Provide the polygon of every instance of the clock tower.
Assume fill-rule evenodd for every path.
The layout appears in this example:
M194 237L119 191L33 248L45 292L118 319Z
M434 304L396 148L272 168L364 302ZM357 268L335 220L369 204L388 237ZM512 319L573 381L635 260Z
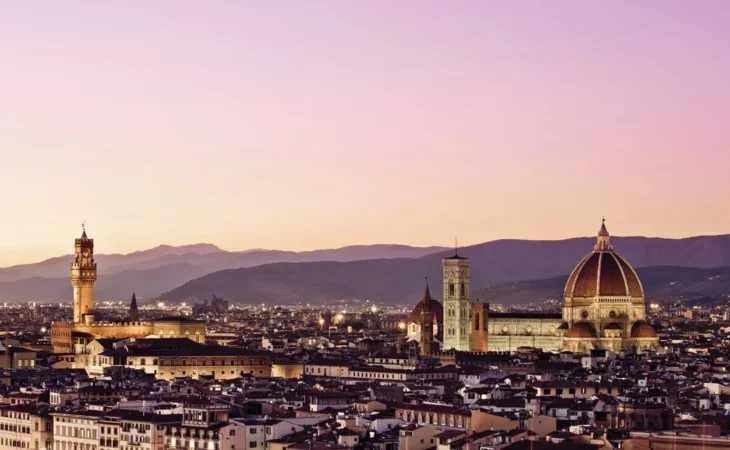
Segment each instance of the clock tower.
M454 256L442 260L443 274L444 333L443 334L444 350L454 349L460 351L470 351L470 323L471 307L469 298L470 282L470 259L459 256L456 250Z
M94 287L97 277L97 267L94 257L94 243L93 239L89 239L84 226L82 234L80 238L75 239L75 259L70 268L70 278L74 291L74 301L73 322L76 324L92 324L94 321Z

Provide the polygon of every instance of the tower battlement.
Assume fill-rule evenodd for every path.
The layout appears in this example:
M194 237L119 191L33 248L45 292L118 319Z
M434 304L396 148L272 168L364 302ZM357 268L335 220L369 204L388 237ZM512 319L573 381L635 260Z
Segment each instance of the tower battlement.
M94 259L94 240L89 238L84 227L81 237L75 239L74 260L70 265L70 282L74 289L74 309L73 322L77 324L83 323L88 325L94 322L94 288L97 277L97 265Z

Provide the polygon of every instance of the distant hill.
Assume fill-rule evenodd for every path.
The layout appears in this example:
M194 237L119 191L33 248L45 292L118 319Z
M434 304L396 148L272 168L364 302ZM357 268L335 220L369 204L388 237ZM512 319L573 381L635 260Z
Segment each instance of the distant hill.
M453 250L436 247L417 248L398 245L353 246L336 249L299 252L260 250L230 253L210 244L197 244L192 246L176 247L163 246L127 255L96 255L100 273L97 285L97 299L127 299L133 290L143 297L153 297L164 293L163 297L172 300L188 300L209 297L213 292L234 301L259 302L331 301L343 298L363 298L396 303L413 302L420 296L424 277L429 276L435 296L441 297L441 258L453 255ZM486 287L524 280L543 280L568 274L582 257L593 249L595 238L576 238L557 241L499 240L458 249L460 254L472 259L472 289L476 292ZM633 237L611 237L616 250L635 267L669 266L703 268L730 267L730 235L672 239ZM71 301L68 269L71 256L65 256L34 264L0 269L0 301Z
M159 246L152 249L124 255L116 254L109 255L99 254L95 256L99 270L96 293L96 299L108 299L127 298L133 290L143 297L150 297L212 272L233 268L248 267L285 261L315 261L322 260L345 261L376 258L418 257L444 250L444 247L413 247L402 245L380 245L352 246L334 249L299 252L268 250L251 250L240 252L227 252L211 244L196 244L182 247ZM32 264L21 265L0 269L0 301L70 301L72 293L68 277L71 254Z
M274 264L212 273L164 293L162 297L168 300L192 300L209 296L212 291L233 301L252 302L324 302L347 298L358 298L395 303L414 302L420 295L425 275L432 280L432 290L438 298L441 287L441 258L453 255L453 249L414 259L392 260L377 260L337 263ZM592 250L596 238L576 238L558 241L500 240L459 249L459 254L471 258L472 290L477 291L489 286L523 280L537 280L568 275L582 257ZM730 235L671 239L636 237L612 237L612 242L618 251L635 267L664 265L706 268L730 265Z
M704 297L719 297L725 295L730 295L730 267L725 267L705 269L669 266L653 266L636 269L644 288L647 300L666 300L683 298L689 300ZM568 277L567 273L566 275L540 280L528 280L489 286L478 290L475 294L481 301L492 303L500 303L504 305L517 305L531 303L537 303L552 299L562 301L563 292Z
M237 252L224 251L212 244L195 244L182 246L161 245L151 249L127 254L96 254L95 259L98 265L99 274L113 274L128 270L143 270L172 265L187 264L200 267L199 275L219 270L280 262L335 261L348 261L383 258L410 258L422 256L445 250L445 246L417 247L383 244L348 246L340 248L298 252L260 249ZM68 277L69 263L73 258L71 254L49 259L38 263L18 265L0 269L0 282L20 280L33 277L54 278Z

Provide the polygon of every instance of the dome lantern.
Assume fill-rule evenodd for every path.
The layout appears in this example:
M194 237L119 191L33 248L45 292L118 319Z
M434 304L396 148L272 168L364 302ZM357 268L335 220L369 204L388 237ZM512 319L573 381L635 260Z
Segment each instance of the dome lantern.
M605 216L602 220L602 224L597 236L597 243L594 248L595 251L613 251L613 247L610 242L610 236L605 225Z

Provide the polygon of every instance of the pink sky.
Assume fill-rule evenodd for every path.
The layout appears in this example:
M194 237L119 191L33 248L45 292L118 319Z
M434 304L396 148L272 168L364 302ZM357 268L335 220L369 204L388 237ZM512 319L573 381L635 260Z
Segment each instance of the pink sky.
M730 232L730 3L724 1L506 2L385 1L292 1L250 2L180 1L10 2L0 8L0 266L28 262L68 252L85 219L100 252L127 252L160 244L211 242L232 250L262 247L296 250L373 243L450 245L455 235L463 245L501 238L555 239L595 234L605 214L612 234L675 237Z

